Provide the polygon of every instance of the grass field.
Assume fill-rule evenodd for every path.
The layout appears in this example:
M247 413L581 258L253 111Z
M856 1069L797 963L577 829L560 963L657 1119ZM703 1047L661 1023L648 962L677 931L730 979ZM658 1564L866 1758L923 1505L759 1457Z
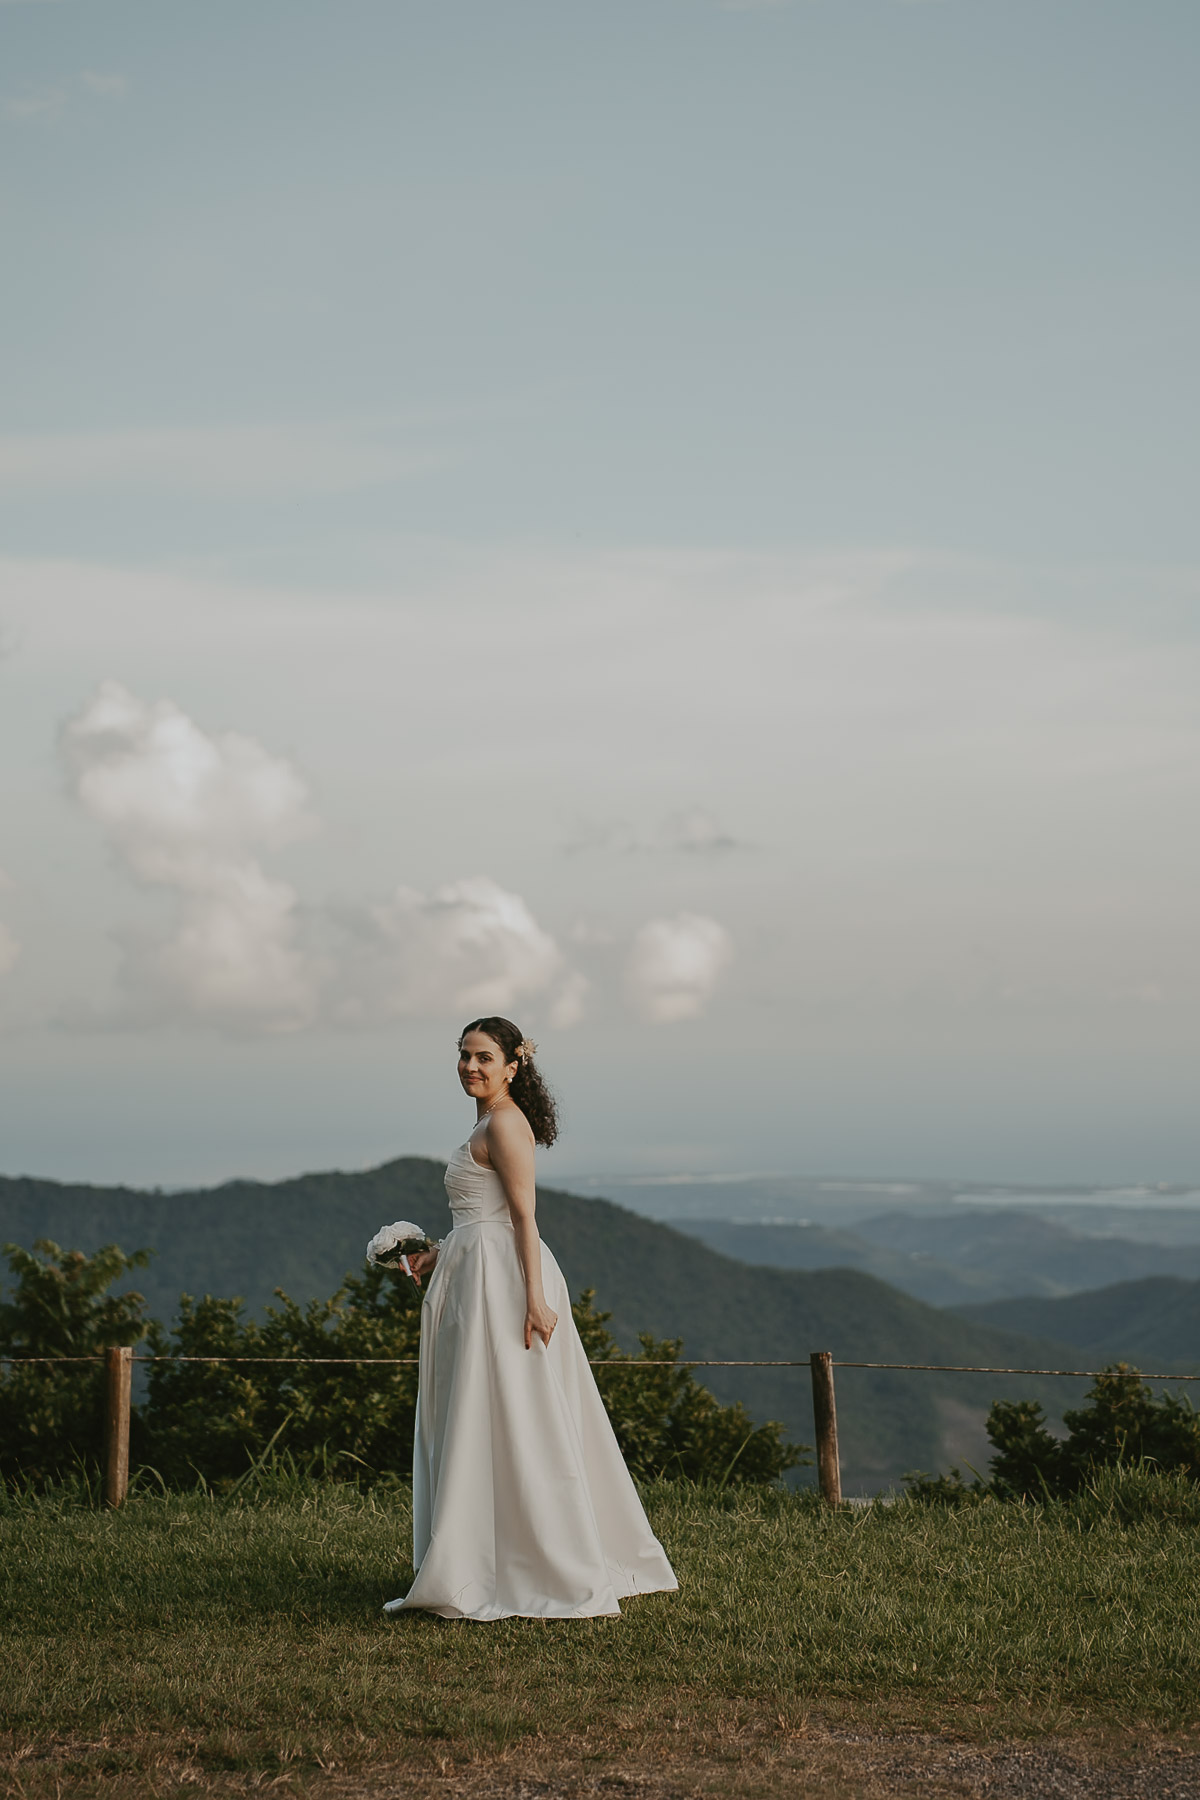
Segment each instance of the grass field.
M140 1494L118 1515L54 1498L11 1503L0 1519L4 1653L0 1684L4 1778L11 1793L32 1796L247 1791L360 1793L369 1771L388 1770L389 1792L444 1792L451 1776L480 1792L551 1792L551 1788L478 1787L486 1771L569 1766L602 1781L593 1791L663 1792L645 1784L674 1768L677 1792L808 1793L788 1777L806 1735L911 1735L957 1743L1083 1738L1118 1749L1140 1740L1200 1749L1200 1545L1194 1525L1165 1518L1124 1524L1103 1503L1043 1508L991 1505L948 1512L902 1504L828 1513L797 1494L658 1486L646 1495L651 1517L681 1576L681 1593L629 1602L620 1620L470 1625L416 1614L385 1622L379 1606L406 1586L410 1517L406 1492L364 1494L327 1483L237 1502ZM822 1794L876 1792L831 1781Z

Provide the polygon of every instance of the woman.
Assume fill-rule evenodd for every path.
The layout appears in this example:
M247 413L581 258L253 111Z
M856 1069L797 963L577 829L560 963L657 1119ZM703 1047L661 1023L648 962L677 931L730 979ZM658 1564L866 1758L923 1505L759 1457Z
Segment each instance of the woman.
M384 1611L423 1607L447 1617L489 1620L515 1615L563 1619L618 1613L620 1596L677 1588L676 1576L651 1530L621 1455L573 1321L565 1279L536 1232L534 1146L552 1144L558 1131L555 1104L532 1061L534 1047L508 1019L490 1016L468 1024L459 1040L458 1079L476 1105L476 1121L468 1140L453 1154L446 1175L454 1228L439 1247L409 1259L417 1279L433 1271L423 1306L414 1465L414 1585Z

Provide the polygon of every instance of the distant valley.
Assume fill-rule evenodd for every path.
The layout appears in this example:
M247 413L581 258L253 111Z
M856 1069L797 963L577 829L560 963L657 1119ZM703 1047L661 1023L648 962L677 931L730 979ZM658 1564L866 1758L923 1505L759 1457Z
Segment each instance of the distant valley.
M793 1269L854 1268L873 1275L934 1306L955 1306L1027 1296L1055 1298L1138 1278L1169 1275L1200 1279L1200 1246L1148 1243L1118 1236L1092 1236L1023 1209L974 1209L940 1213L889 1212L858 1220L852 1230L817 1224L736 1222L678 1218L671 1223L719 1252L753 1264Z
M1004 1188L991 1184L938 1180L890 1180L770 1175L680 1175L641 1177L581 1174L560 1178L575 1192L600 1195L651 1218L674 1224L683 1220L779 1224L813 1224L857 1232L862 1222L888 1214L941 1218L1000 1211L1041 1219L1090 1238L1121 1237L1140 1243L1200 1247L1200 1189L1163 1185L1152 1188Z

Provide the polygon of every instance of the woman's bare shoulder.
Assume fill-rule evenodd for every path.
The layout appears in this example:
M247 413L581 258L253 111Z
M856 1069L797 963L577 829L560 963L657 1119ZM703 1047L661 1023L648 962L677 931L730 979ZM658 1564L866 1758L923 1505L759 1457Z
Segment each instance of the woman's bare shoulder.
M526 1148L532 1149L534 1145L533 1133L528 1121L519 1107L514 1104L499 1109L488 1119L486 1133L489 1145L493 1145L503 1153Z

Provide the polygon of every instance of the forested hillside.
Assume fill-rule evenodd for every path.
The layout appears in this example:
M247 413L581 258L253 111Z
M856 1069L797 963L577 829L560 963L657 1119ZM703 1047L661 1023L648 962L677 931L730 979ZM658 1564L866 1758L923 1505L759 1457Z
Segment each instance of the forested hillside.
M1076 1347L1084 1358L1095 1363L1115 1358L1135 1361L1148 1370L1156 1362L1162 1369L1200 1370L1200 1281L1161 1277L1114 1284L1097 1290L1057 1299L1025 1297L958 1309L961 1316L974 1323L1049 1336Z
M574 1291L594 1286L621 1342L634 1347L639 1330L681 1338L694 1357L791 1359L829 1348L838 1360L1061 1366L1062 1351L927 1306L851 1269L814 1273L754 1268L723 1258L694 1239L608 1203L547 1189L539 1194L539 1222ZM406 1157L366 1172L313 1174L273 1184L236 1181L212 1190L166 1194L72 1186L31 1179L0 1180L0 1237L29 1246L40 1235L90 1252L106 1241L155 1250L155 1260L140 1283L156 1316L171 1319L179 1292L243 1295L251 1308L261 1307L278 1285L299 1299L330 1293L346 1270L361 1267L365 1242L378 1225L397 1217L414 1218L438 1236L450 1228L439 1163ZM1037 1380L842 1369L837 1376L846 1489L868 1492L915 1467L933 1469L964 1457L976 1463L987 1454L981 1419L998 1395L1039 1396L1053 1413L1079 1395L1064 1384ZM721 1399L743 1398L757 1418L781 1418L795 1438L811 1440L808 1370L709 1370L704 1377Z

